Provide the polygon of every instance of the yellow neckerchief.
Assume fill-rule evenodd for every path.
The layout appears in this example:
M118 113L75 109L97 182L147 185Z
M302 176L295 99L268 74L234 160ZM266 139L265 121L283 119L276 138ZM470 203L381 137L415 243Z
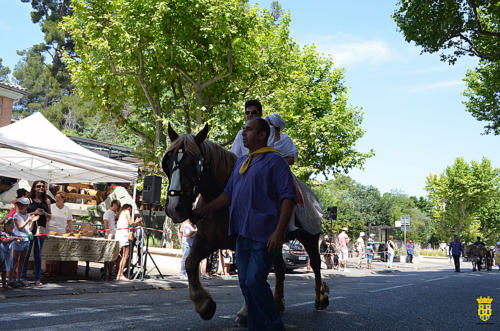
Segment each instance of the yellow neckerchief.
M262 147L252 153L249 152L248 156L247 157L243 163L239 170L239 174L244 174L247 170L253 159L257 154L259 154L267 152L275 152L279 154L279 151L273 148L269 147Z

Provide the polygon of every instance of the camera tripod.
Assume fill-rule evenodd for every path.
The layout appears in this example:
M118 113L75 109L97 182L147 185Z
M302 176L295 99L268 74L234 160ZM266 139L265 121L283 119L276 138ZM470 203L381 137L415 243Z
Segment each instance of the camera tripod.
M137 232L140 238L136 238L135 243L135 247L137 250L137 262L132 264L131 263L133 252L133 247L131 248L131 252L129 256L129 280L130 278L130 274L133 273L133 269L137 268L137 269L133 277L134 280L139 279L144 280L148 273L147 268L148 257L153 263L155 268L162 279L164 279L164 277L153 258L149 250L149 239L151 234L149 229L143 228L139 228ZM149 211L148 220L150 221L151 217L151 208ZM143 222L147 225L151 223L149 222ZM147 243L144 246L144 240ZM144 234L146 235L146 239L144 238ZM144 220L146 217L144 214Z
M326 250L322 253L323 257L321 260L322 263L325 264L325 265L327 269L331 269L335 268L335 251L333 247L333 243L329 243ZM333 261L331 260L332 258L333 260Z

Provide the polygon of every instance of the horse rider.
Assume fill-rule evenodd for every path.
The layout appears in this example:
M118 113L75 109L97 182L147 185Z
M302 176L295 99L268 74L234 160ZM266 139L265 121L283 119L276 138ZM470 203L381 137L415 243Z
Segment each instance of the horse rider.
M289 165L293 165L298 157L298 151L291 138L287 135L281 132L286 125L285 121L277 113L272 115L268 115L265 120L270 125L270 136L267 143L267 147L272 147L278 150L283 157L285 158ZM262 118L262 106L259 100L248 100L245 104L245 111L246 119L248 120L256 118ZM238 157L248 154L248 150L244 145L242 139L242 129L237 134L230 150Z
M245 147L249 149L249 154L238 159L224 191L214 200L208 204L195 209L194 213L204 215L229 205L229 235L236 237L236 254L240 287L246 301L248 312L248 329L253 330L284 330L284 326L267 280L275 257L281 247L294 205L297 199L296 192L291 172L287 163L280 155L278 151L267 146L270 129L265 120L258 118L247 121L242 132L242 140Z
M247 121L252 119L261 118L262 116L262 105L259 100L249 100L245 102L245 113ZM239 130L236 136L230 151L235 154L238 158L244 155L248 154L248 148L244 147L243 138L242 134L243 130ZM274 128L271 128L270 135L268 139L267 146L272 147L274 139Z
M480 245L485 246L485 244L482 240L481 242L481 237L479 236L477 236L477 239L475 243L474 241L474 245L478 246Z
M274 128L274 139L270 147L276 148L285 159L290 166L293 165L298 158L298 151L296 147L291 138L287 135L281 132L285 128L286 124L279 114L267 115L265 120L271 128Z

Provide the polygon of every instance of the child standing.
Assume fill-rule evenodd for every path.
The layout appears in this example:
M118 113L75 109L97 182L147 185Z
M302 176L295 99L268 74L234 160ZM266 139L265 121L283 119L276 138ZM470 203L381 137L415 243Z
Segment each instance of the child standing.
M374 251L373 246L369 241L366 247L367 264L367 268L370 269L372 269L372 265L375 252Z
M17 285L24 286L30 285L26 282L21 282L21 276L27 253L29 246L29 237L34 226L34 222L38 220L39 215L32 214L28 214L27 211L30 202L28 198L19 198L16 203L16 213L14 216L14 235L19 237L13 246L13 271L12 276L16 277Z
M13 286L11 284L7 285L7 272L11 283L13 281L12 274L12 242L20 238L13 235L14 223L13 218L7 217L3 224L4 232L0 232L0 269L2 277L2 288L7 288Z

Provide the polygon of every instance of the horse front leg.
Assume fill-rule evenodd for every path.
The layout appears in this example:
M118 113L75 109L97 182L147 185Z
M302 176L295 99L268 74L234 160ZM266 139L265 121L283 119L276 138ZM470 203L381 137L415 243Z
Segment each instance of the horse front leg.
M275 282L274 300L279 310L282 314L285 310L284 289L284 284L286 268L283 258L282 253L282 248L280 247L278 253L275 258L274 263L274 268L276 281Z
M329 294L330 290L328 285L321 278L321 259L319 251L319 234L315 235L312 235L302 230L298 230L296 235L298 240L303 244L305 249L309 256L310 261L310 265L313 270L315 277L315 308L318 310L323 310L327 308L329 304Z
M196 236L188 256L185 263L186 272L188 276L189 288L189 294L194 306L195 310L200 316L202 319L207 320L211 319L215 313L216 309L216 304L209 293L204 288L201 283L200 278L199 266L202 259L207 257L210 254L211 250L208 244Z

